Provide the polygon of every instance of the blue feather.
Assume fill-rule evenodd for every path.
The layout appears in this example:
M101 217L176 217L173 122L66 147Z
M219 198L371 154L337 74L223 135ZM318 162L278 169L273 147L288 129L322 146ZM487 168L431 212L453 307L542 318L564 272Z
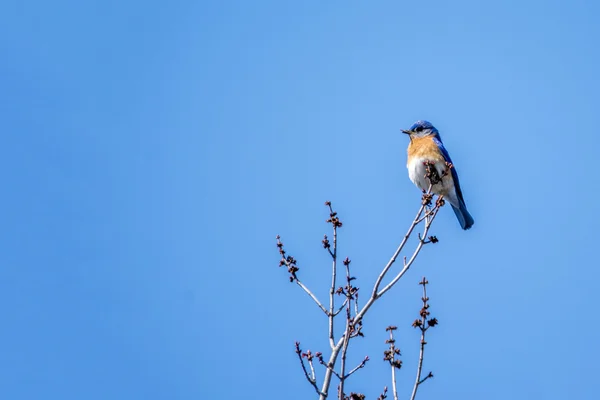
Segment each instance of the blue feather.
M451 204L454 212L458 219L462 229L466 230L472 227L474 220L468 211L465 204L457 172L455 167L451 167L451 172L454 183L455 190L458 200L458 204ZM438 134L432 138L435 144L436 144L443 156L446 162L453 163L448 152L445 148Z
M453 205L451 205L454 212L461 226L464 230L471 228L474 223L473 217L471 216L466 208L466 206L462 200L459 200L459 206L458 208Z

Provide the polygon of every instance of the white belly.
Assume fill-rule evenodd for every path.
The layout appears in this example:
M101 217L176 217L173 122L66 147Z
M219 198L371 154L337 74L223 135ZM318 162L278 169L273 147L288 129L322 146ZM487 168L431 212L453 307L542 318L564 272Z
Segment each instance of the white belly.
M413 157L407 165L410 180L420 189L425 191L429 189L430 184L429 180L426 176L427 172L424 163L428 159ZM442 182L438 183L432 188L432 192L439 195L449 196L451 201L456 198L454 187L454 184L451 173L448 171L447 175L442 178ZM434 164L439 176L441 177L447 167L445 163L440 161Z

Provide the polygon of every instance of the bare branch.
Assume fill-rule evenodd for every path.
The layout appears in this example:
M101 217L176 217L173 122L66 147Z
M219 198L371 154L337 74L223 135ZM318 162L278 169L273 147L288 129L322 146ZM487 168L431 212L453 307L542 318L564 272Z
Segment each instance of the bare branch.
M388 390L387 386L385 386L383 391L377 399L378 400L385 400L387 397L387 390Z
M426 381L427 379L432 378L433 378L433 373L430 371L427 376L419 381L419 385Z
M398 400L398 396L396 384L395 368L396 367L392 366L392 388L393 396L394 400Z
M358 303L358 288L353 286L349 268L350 259L343 260L346 267L346 286L336 289L337 277L337 229L343 226L330 202L325 203L329 208L329 218L326 223L332 223L333 235L332 241L325 235L322 241L323 246L332 258L331 269L332 273L329 291L329 303L326 307L297 277L299 269L294 258L286 254L278 236L277 243L281 257L280 266L286 266L290 275L290 281L298 284L328 317L328 336L331 352L328 361L324 361L321 353L301 353L298 343L296 347L304 374L319 395L320 400L327 400L332 376L339 378L338 395L340 400L365 398L363 394L351 393L348 398L344 393L345 380L365 366L369 358L367 357L358 365L348 372L346 358L350 340L355 337L362 336L362 320L374 302L394 286L409 269L425 244L438 242L436 236L427 236L432 223L444 202L441 197L433 204L433 186L440 182L447 172L438 174L432 163L426 163L427 176L431 185L423 194L420 208L398 247L377 278L365 304L360 309ZM419 240L410 258L405 257L401 270L390 282L383 286L383 280L405 248L410 236L422 222L423 229L419 236ZM337 339L334 331L334 318L345 309L346 313L345 331ZM324 379L320 391L317 385L313 359L316 356L325 369ZM393 369L400 367L401 361L394 358L397 349L392 345L392 357L391 362ZM346 296L341 305L335 306L335 293ZM398 400L395 378L395 371L393 371L393 385L394 399ZM417 386L429 378L429 375L421 380L421 371L416 382ZM335 367L341 352L341 356L339 373ZM379 398L384 400L387 396L387 387ZM303 358L307 358L310 372L304 363Z
M336 376L339 379L341 379L340 375L331 367L326 363L324 361L322 355L323 354L319 352L314 355L318 358L318 359L321 365L322 365L326 368L331 370L332 374Z
M334 314L335 302L335 292L337 269L337 228L342 226L342 223L340 222L336 212L334 212L330 200L325 203L329 208L330 216L328 220L332 225L333 229L333 252L330 248L329 242L327 241L327 248L332 258L332 278L329 293L329 298L330 304L328 317L329 337L330 347L333 349L335 345L334 338L334 318L336 314ZM328 240L325 236L324 240Z
M424 276L419 284L423 286L423 296L422 298L423 306L420 311L420 319L416 319L413 323L413 327L421 329L420 351L417 373L411 397L411 400L415 399L417 392L419 386L428 379L434 377L431 371L425 378L421 379L425 345L427 344L425 337L426 331L438 324L438 320L434 318L427 320L427 318L430 314L427 293L426 287L428 283L427 279Z
M342 348L341 363L340 372L339 376L341 376L338 393L339 395L339 400L344 400L344 395L345 373L346 355L350 338L350 335L347 330L343 337L344 340ZM349 329L350 322L347 322L346 328Z
M377 297L381 296L395 285L402 277L408 270L414 261L421 250L423 245L427 243L422 239L421 239L409 261L405 263L404 267L389 284L384 287L378 294L377 292ZM439 206L435 206L435 211L431 217L426 223L423 233L423 237L426 237L430 227L433 221L439 210Z
M329 360L326 365L327 366L323 384L321 390L319 399L324 400L327 398L332 376L334 371L333 370L336 361L343 344L344 339L343 337L338 340L336 346L332 350Z
M308 362L310 367L311 373L311 379L316 382L316 377L313 363L312 358L308 358Z
M419 220L421 215L425 209L426 204L422 204L413 222L404 236L402 241L391 258L386 265L378 277L374 286L373 291L372 297L378 297L377 295L379 287L385 276L396 260L399 254L400 254L413 231L415 227L419 224ZM431 187L430 188L427 193L430 193Z
M404 275L418 254L423 244L421 240L408 265L406 262L403 270L386 286L379 292L379 288L385 276L394 263L406 244L414 229L419 225L421 216L428 205L430 205L432 197L431 191L433 186L431 184L428 190L423 196L422 204L417 213L417 214L399 246L378 277L374 286L371 296L367 302L357 314L354 319L355 324L362 320L365 314L378 298L394 286L397 281ZM436 204L435 211L431 217L426 223L423 234L425 237L439 208Z
M348 301L346 307L346 325L345 332L343 336L344 342L343 340L341 359L340 376L341 376L338 393L339 400L344 400L344 386L346 377L345 373L346 361L346 356L349 342L352 336L351 328L353 327L351 313L351 302L353 298L354 289L351 284L351 278L349 266L351 261L347 257L343 262L346 272L346 283L347 281L345 292Z
M429 208L423 215L422 217L418 219L417 223L421 223L424 220L428 218L434 214L432 213L436 210L432 208Z
M389 332L390 338L385 342L389 344L388 350L384 351L384 360L389 362L391 367L392 381L392 392L394 400L398 400L398 396L396 382L396 369L400 369L402 365L402 361L395 358L400 355L400 350L395 345L395 341L393 333L397 328L396 326L390 326L385 329Z
M348 301L348 298L346 298L340 307L333 315L334 317L338 315L342 310L344 310Z
M356 372L358 370L364 367L369 360L369 357L367 356L366 355L362 362L344 376L344 379L348 378L350 376Z
M347 317L347 321L351 321L345 332L332 349L330 359L327 365L333 368L336 360L340 352L342 352L342 376L344 376L345 364L345 355L350 337L356 336L356 326L360 329L360 325L364 316L377 299L381 297L384 293L391 289L408 270L418 255L423 245L430 242L433 243L437 242L437 238L431 236L428 241L420 239L417 246L409 260L404 262L403 269L395 276L393 280L380 290L378 290L386 274L395 262L397 258L404 248L409 238L415 229L421 222L425 222L422 237L426 237L433 222L440 208L444 203L440 199L432 206L433 195L431 192L433 185L430 185L428 191L424 193L421 206L418 211L412 223L399 246L378 277L375 284L371 295L363 307L357 312L358 308L355 303L355 314L354 318ZM326 372L324 382L322 386L320 400L324 400L327 398L331 377L333 373L332 369L328 368ZM340 379L340 389L338 393L343 394L344 379ZM422 219L425 211L426 217ZM345 306L349 307L351 301Z
M309 361L312 372L312 378L309 374L304 363L303 356L303 354L300 348L300 343L296 341L295 345L297 354L302 368L306 378L311 384L315 389L317 393L321 396L322 394L318 387L316 383L316 379L313 367L312 366L312 355ZM309 350L308 354L310 354Z
M297 275L299 269L297 265L297 260L293 257L289 255L286 256L286 251L284 250L284 246L280 239L279 235L276 236L277 242L277 246L279 250L281 257L279 264L280 267L285 265L290 273L290 282L296 282L314 301L325 314L329 315L328 311L312 292L300 281Z
M310 296L323 312L327 315L329 315L328 311L312 292L298 279L296 278L295 280L298 285Z

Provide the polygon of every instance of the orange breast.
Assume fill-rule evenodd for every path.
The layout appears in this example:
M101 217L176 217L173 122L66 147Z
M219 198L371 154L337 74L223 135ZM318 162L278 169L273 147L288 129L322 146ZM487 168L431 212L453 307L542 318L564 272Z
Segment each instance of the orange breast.
M407 150L408 158L416 157L419 158L425 158L432 161L443 161L444 158L440 151L438 147L433 140L431 136L420 138L412 138Z

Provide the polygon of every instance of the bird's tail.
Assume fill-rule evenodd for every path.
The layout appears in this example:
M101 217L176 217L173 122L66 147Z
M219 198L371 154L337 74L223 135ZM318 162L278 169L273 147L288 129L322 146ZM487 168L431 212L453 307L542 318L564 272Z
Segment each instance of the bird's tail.
M464 230L471 228L474 223L474 219L469 213L464 202L459 199L459 208L452 204L452 208L461 226Z

